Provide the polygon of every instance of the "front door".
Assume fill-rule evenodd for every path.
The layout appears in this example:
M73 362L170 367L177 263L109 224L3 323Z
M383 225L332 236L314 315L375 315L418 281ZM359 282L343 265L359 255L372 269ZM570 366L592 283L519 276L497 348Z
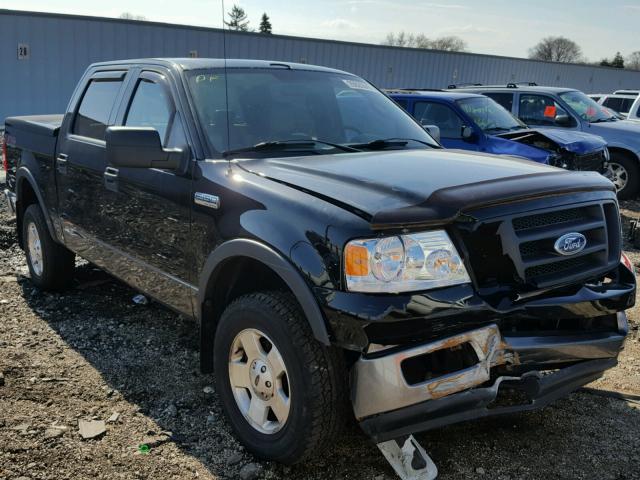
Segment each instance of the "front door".
M117 274L127 282L150 294L162 302L188 315L192 314L191 296L195 293L190 239L191 177L191 161L184 172L152 168L115 168L109 165L105 170L103 188L108 199L109 214L115 221L115 230L105 233L109 243L118 253ZM182 119L176 107L175 96L161 71L142 71L129 85L116 119L116 124L135 127L153 127L158 131L164 148L180 148L189 150Z
M441 142L444 147L453 149L474 150L479 150L479 145L476 137L468 139L463 138L463 130L466 125L462 118L449 106L443 103L428 101L417 101L414 105L414 116L421 125L435 125L439 127L440 131Z

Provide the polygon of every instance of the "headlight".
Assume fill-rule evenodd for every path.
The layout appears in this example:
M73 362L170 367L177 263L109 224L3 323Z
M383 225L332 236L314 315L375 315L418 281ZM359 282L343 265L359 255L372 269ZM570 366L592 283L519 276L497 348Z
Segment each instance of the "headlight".
M423 290L471 282L466 269L458 253L446 232L441 230L373 239L353 240L345 246L345 271L348 291L379 292L393 293Z

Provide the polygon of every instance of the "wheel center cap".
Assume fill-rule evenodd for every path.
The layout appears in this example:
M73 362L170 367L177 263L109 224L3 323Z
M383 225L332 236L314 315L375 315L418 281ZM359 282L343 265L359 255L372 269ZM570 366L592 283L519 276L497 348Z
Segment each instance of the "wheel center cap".
M273 397L274 387L274 382L272 376L271 370L267 364L267 363L262 360L256 359L251 363L250 370L250 381L253 392L260 398L266 401Z

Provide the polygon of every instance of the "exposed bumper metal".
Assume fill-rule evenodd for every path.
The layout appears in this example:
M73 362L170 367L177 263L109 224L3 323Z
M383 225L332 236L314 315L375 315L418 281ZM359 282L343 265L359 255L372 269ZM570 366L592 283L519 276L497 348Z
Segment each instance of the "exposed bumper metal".
M501 354L504 350L501 341L500 333L496 325L489 326L383 356L372 358L363 357L357 362L354 372L352 398L356 418L362 418L414 404L427 400L436 399L486 382L490 377L490 368L499 363L505 363ZM465 343L470 343L479 360L476 365L459 371L441 376L435 379L414 385L408 384L402 371L403 360L432 353L439 350L458 347Z
M12 192L7 189L5 189L3 193L6 198L8 206L12 214L15 215L16 213L16 195Z
M508 408L502 413L537 408L597 378L606 369L614 366L628 330L626 315L621 311L617 316L617 331L585 333L569 335L523 336L503 336L495 324L429 343L386 354L382 352L362 357L353 368L352 397L354 412L365 430L377 435L376 440L395 438L382 433L388 430L399 430L397 424L400 417L403 435L464 420L502 412L501 408L488 409L488 405L496 400L499 389L504 382L507 389L523 390L527 395L529 403ZM418 383L410 384L403 370L403 362L409 358L432 354L439 350L460 348L465 343L471 346L477 357L477 364ZM491 368L502 365L500 372L503 376L491 375ZM562 367L554 373L541 374L538 370L550 370ZM493 377L494 384L486 386Z
M381 442L409 434L428 430L460 422L489 416L514 413L542 408L552 402L567 395L582 386L600 377L604 371L616 365L617 359L602 359L579 363L562 369L553 374L543 375L536 371L531 371L519 377L498 377L491 387L472 389L443 398L422 403L384 414L364 419L360 424L363 430L377 442ZM529 403L518 405L489 408L497 400L500 390L504 387L520 390L526 394Z

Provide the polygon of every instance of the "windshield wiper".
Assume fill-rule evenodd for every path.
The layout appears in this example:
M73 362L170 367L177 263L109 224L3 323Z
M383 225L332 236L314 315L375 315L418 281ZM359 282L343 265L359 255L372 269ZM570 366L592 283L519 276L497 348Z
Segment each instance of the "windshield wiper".
M229 150L222 152L222 156L225 158L241 153L258 152L273 150L281 150L290 148L294 150L297 149L307 149L315 147L318 145L326 145L345 152L359 152L360 150L350 146L338 144L320 140L310 139L296 140L285 140L261 142L251 146ZM314 148L313 152L317 152L318 150Z
M610 116L612 117L604 118L605 119L600 118L592 121L589 123L595 123L610 122L619 120L614 116Z
M377 139L366 143L354 144L349 144L350 147L359 149L382 150L387 148L396 147L404 147L411 141L419 143L428 146L432 148L437 148L437 146L430 143L421 140L409 138L388 138L384 139Z

